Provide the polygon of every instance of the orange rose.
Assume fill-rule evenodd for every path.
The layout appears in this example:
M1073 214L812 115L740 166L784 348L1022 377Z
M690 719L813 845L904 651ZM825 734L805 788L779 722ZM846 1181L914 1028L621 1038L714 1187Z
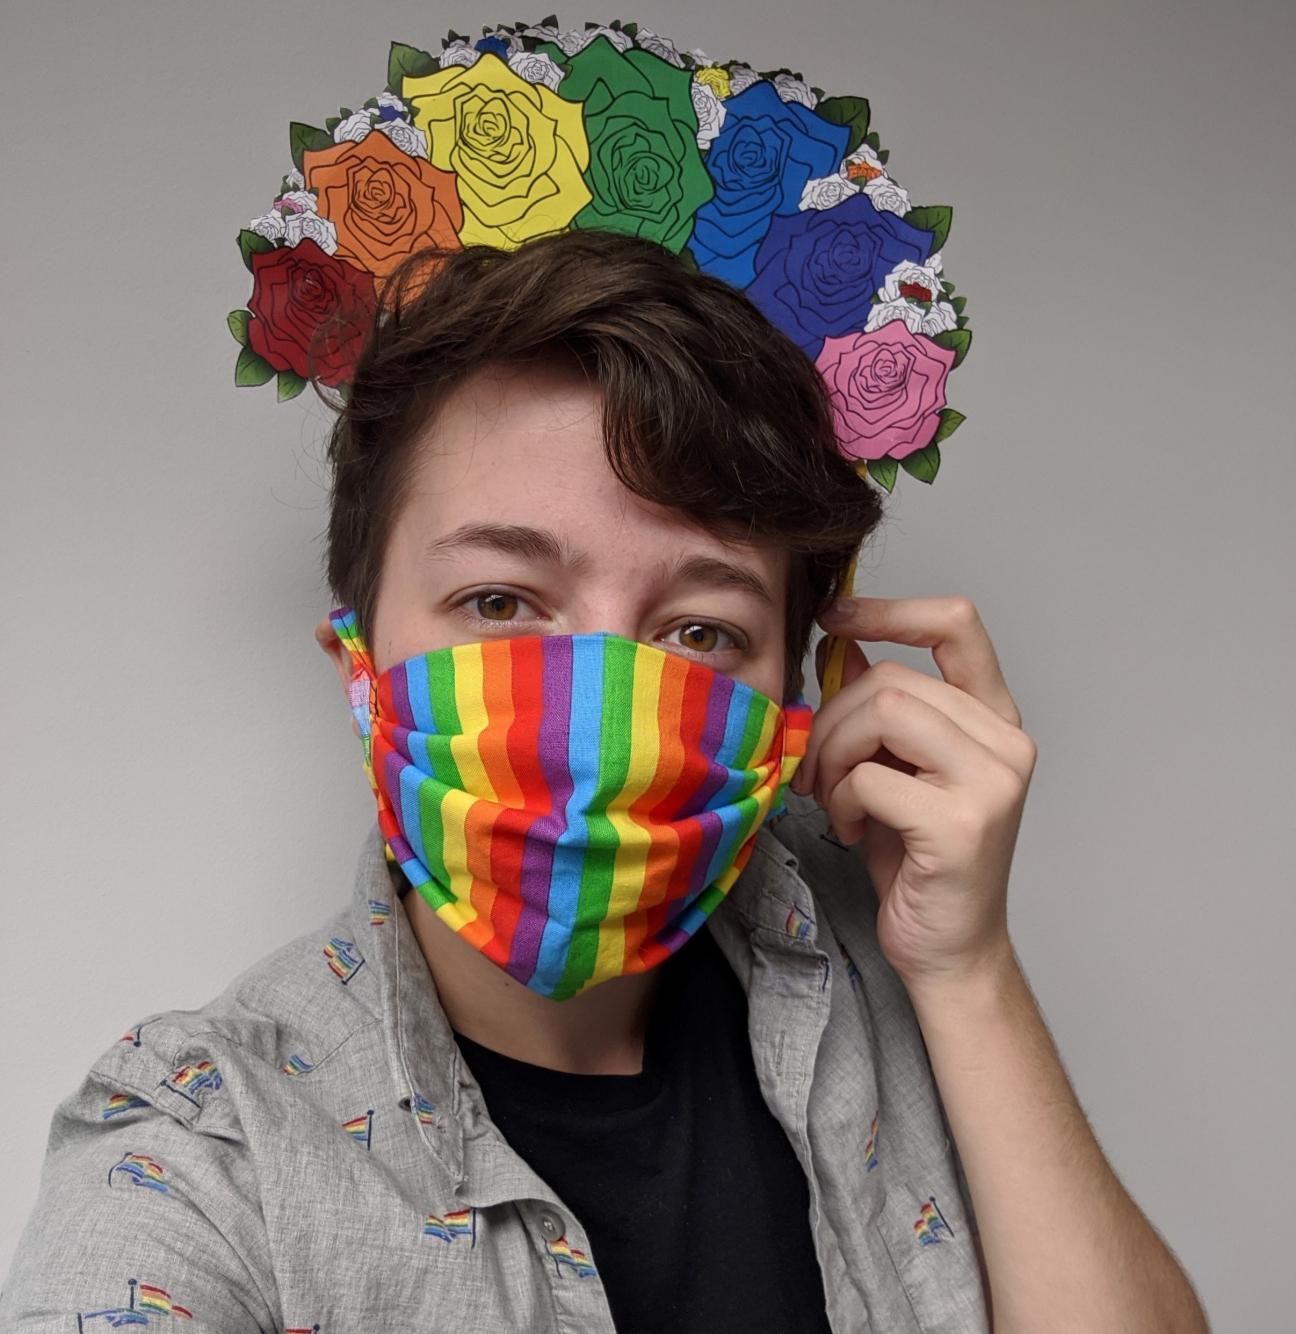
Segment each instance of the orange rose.
M454 173L434 167L429 161L406 154L381 132L373 131L359 141L343 141L328 149L304 152L303 165L306 187L317 193L319 214L334 223L338 243L336 254L368 270L381 280L412 252L431 246L461 249L458 233L463 224L463 213Z

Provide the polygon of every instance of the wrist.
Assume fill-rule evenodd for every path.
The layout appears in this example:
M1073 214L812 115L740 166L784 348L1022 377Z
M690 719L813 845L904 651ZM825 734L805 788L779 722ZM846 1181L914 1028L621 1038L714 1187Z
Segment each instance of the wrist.
M1002 1002L1025 977L1009 938L1005 937L975 960L914 976L901 976L916 1012L920 1015L956 1010L960 1013L984 1011Z

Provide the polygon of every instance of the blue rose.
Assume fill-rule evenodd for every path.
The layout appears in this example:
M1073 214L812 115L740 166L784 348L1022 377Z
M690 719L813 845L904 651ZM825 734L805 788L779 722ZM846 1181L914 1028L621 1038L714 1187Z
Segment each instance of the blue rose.
M474 44L474 49L480 52L494 54L507 63L510 53L510 48L507 40L497 35L485 35Z
M752 281L754 257L776 214L796 214L806 181L838 171L849 142L850 128L828 122L797 102L784 102L770 82L761 80L725 102L725 121L704 159L715 188L714 197L697 212L689 248L701 268L743 289Z
M876 210L863 190L825 210L810 210L775 218L755 257L755 277L744 293L766 316L815 360L826 337L865 329L873 298L897 263L904 260L923 264L931 254L933 234L909 225L895 213Z

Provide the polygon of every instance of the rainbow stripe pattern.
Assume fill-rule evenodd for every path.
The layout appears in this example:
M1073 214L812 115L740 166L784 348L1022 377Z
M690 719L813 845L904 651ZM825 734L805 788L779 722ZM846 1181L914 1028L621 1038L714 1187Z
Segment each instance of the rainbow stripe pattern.
M106 1120L132 1109L151 1106L147 1100L133 1095L119 1092L111 1095L104 1106L101 1113L101 1119Z
M158 1162L144 1154L127 1154L108 1172L108 1184L112 1186L114 1176L119 1173L130 1177L135 1185L153 1189L167 1194L170 1189L164 1180L165 1170Z
M331 612L333 628L353 658L352 702L387 854L441 919L512 976L550 999L566 999L609 977L652 969L689 939L724 898L749 858L761 823L784 809L782 795L804 754L813 713L801 697L783 706L753 688L690 657L609 633L516 636L450 646L406 659L376 678L352 609L343 607Z
M913 1226L916 1238L920 1245L924 1246L940 1243L943 1239L940 1234L941 1228L952 1237L953 1232L943 1214L936 1204L934 1197L929 1197L927 1201L922 1205L919 1218L914 1222Z
M426 1216L423 1227L423 1235L436 1237L448 1243L452 1242L457 1237L466 1236L471 1238L471 1247L475 1247L476 1221L476 1208L448 1212L444 1217L432 1214Z
M564 1266L572 1270L579 1277L583 1278L597 1275L597 1269L582 1250L571 1248L565 1237L552 1241L546 1242L547 1249L560 1271Z
M368 1148L370 1148L373 1114L373 1110L369 1109L366 1113L353 1117L342 1123L342 1128L354 1139Z
M864 1148L865 1169L867 1174L878 1166L878 1159L876 1151L876 1145L879 1120L879 1116L875 1113L871 1122L869 1136Z
M303 1057L293 1053L280 1068L283 1073L293 1076L298 1076L308 1073L314 1069L314 1065Z
M421 1094L416 1092L412 1100L411 1106L420 1124L429 1125L435 1124L436 1105L427 1099Z
M322 952L328 963L329 967L345 986L363 964L364 960L353 942L334 937L322 948Z
M194 1063L184 1065L167 1077L164 1083L196 1105L201 1105L198 1095L208 1091L220 1090L222 1083L222 1077L217 1067L209 1060L205 1059Z

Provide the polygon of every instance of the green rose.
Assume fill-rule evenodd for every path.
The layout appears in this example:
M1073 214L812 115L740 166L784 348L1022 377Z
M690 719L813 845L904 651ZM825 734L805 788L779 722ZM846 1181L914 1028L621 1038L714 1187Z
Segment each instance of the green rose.
M566 61L566 73L556 91L566 100L581 103L591 159L583 177L593 198L571 220L574 228L611 230L641 236L678 253L691 236L695 211L713 197L714 188L697 143L698 122L690 90L691 74L649 52L633 48L623 52L601 34Z

